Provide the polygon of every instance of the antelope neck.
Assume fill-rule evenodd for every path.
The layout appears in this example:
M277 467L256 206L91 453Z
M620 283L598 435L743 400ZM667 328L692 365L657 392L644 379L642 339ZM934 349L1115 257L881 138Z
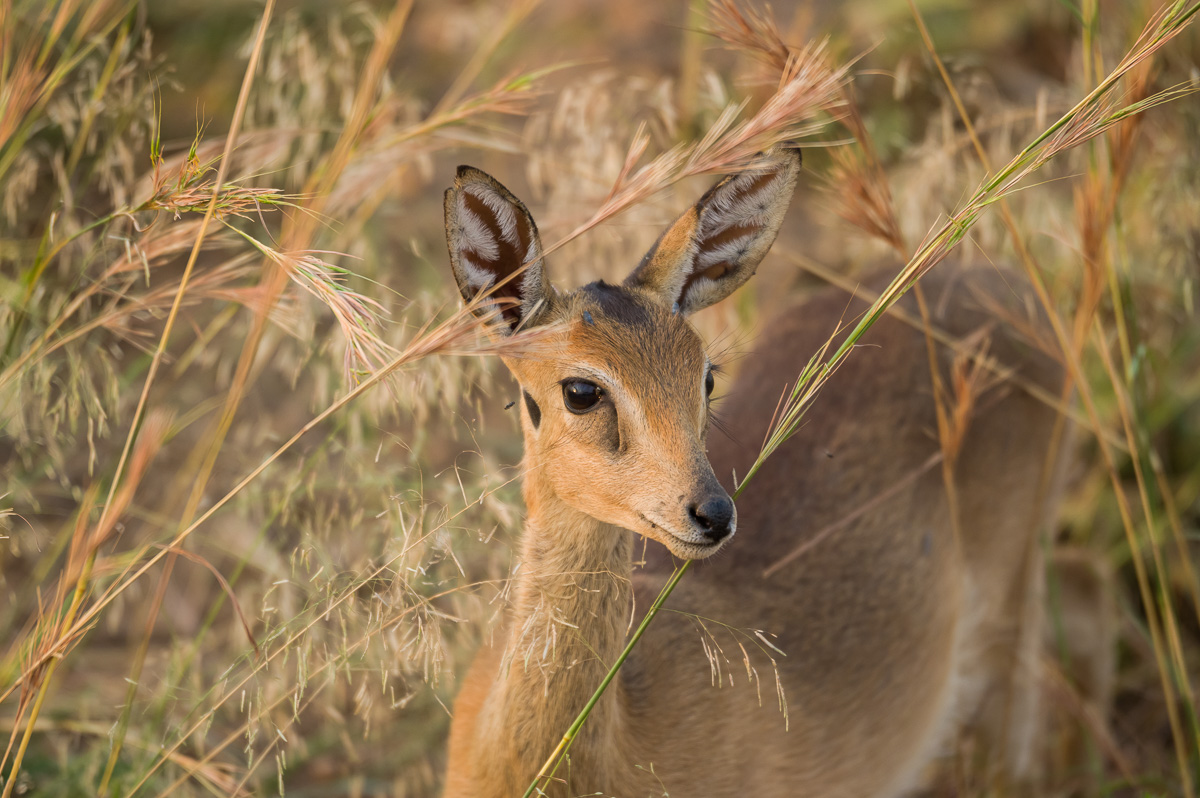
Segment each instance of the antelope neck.
M569 506L555 494L538 470L526 478L524 493L527 517L521 548L521 564L517 578L515 632L531 613L548 612L564 629L558 629L560 641L564 633L591 651L590 658L599 660L605 670L623 649L631 599L631 565L632 533L619 527L602 522Z

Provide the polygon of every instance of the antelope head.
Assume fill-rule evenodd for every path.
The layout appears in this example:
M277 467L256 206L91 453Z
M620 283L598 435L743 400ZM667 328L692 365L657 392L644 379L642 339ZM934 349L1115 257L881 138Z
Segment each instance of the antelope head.
M482 312L499 309L498 334L559 322L563 339L552 358L504 358L520 386L527 470L565 504L596 519L658 540L679 558L696 559L712 556L736 529L736 507L713 473L706 451L714 373L702 341L687 316L728 296L750 278L774 241L793 193L800 167L799 150L779 148L766 155L756 168L723 179L667 228L620 286L598 281L566 294L548 283L538 230L525 205L489 175L470 167L460 167L454 185L445 194L446 230L452 270L463 297Z

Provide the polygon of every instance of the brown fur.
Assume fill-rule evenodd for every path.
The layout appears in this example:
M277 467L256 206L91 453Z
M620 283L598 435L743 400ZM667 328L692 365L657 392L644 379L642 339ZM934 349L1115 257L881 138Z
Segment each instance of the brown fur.
M1013 778L1028 778L1038 712L1031 670L1041 640L1040 559L1027 554L1037 526L1051 513L1057 491L1052 484L1045 507L1033 507L1054 412L1006 384L982 397L955 471L961 516L953 523L940 468L923 467L939 449L924 334L889 316L880 321L820 395L800 432L774 454L738 501L737 538L687 576L647 633L596 708L547 794L635 796L895 796L910 788L958 726L975 726ZM708 436L704 346L682 313L715 301L749 278L782 220L786 196L744 249L758 256L738 260L688 300L689 281L712 265L695 256L652 254L624 288L597 284L567 295L520 296L547 308L539 320L565 323L563 357L506 362L541 413L538 426L524 410L527 520L513 602L506 625L479 655L455 704L446 796L520 796L625 644L627 630L660 588L669 559L658 545L648 571L632 571L633 531L658 541L677 556L708 556L715 548L700 549L685 508L698 495L715 495L715 473L731 491L730 473L744 474L760 443L781 391L847 312L851 317L866 307L833 293L817 296L771 323L720 410L731 434ZM1020 297L995 272L978 269L924 280L938 326L959 338L993 327L991 354L1040 386L1057 388L1059 367L980 310L981 299L1020 310ZM582 377L604 388L604 402L583 416L564 410L561 382ZM768 579L763 573L771 564L856 509L860 514ZM727 656L716 687L697 615ZM788 727L774 700L775 667L786 699ZM657 271L671 260L683 271L682 279ZM694 236L671 245L706 252ZM786 657L759 643L759 629ZM758 191L772 176L768 171L749 190ZM785 153L776 169L795 169Z

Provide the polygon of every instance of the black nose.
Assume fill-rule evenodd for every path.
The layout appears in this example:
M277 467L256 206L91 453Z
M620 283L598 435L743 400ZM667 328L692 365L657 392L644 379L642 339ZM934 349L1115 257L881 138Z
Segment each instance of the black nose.
M727 537L731 532L731 524L734 513L734 506L732 500L727 496L713 496L698 504L692 504L689 508L689 514L691 518L702 531L708 540L715 543Z

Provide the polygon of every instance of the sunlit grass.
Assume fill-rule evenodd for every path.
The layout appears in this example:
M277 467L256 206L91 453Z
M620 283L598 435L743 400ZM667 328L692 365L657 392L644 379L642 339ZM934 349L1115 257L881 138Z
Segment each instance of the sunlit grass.
M435 795L453 683L506 602L510 542L520 529L516 438L501 383L476 356L499 352L456 305L443 252L439 198L458 161L498 161L506 184L526 178L545 211L555 279L582 280L600 259L628 269L698 176L744 167L776 139L810 135L834 121L806 153L810 185L829 174L833 199L803 205L848 254L837 275L884 252L907 264L851 338L957 245L1026 265L1055 322L1073 380L1053 401L1084 425L1093 468L1081 477L1061 537L1100 553L1117 576L1122 631L1121 714L1089 733L1103 757L1078 792L1103 794L1114 777L1146 790L1190 794L1200 740L1193 693L1200 594L1191 557L1196 531L1200 335L1194 317L1196 278L1186 259L1197 214L1194 99L1182 59L1194 5L1174 4L1137 38L1147 14L1099 12L1095 3L1037 13L1005 7L1059 50L1074 108L1051 81L1029 76L1037 101L989 106L969 96L972 66L955 65L940 37L956 9L916 5L929 21L929 40L904 32L920 16L838 19L827 44L786 7L779 18L718 2L705 24L739 55L726 61L707 32L676 42L682 12L655 30L664 58L643 72L581 59L564 70L559 40L621 52L623 29L545 32L537 3L463 10L381 3L310 14L268 6L262 42L247 28L212 48L212 64L179 61L181 33L153 37L132 2L0 3L0 684L1 788L8 793L201 794L273 793L308 784L332 793ZM848 348L820 352L785 400L762 456L784 442ZM986 369L986 352L969 352L942 395L948 456ZM252 57L240 130L214 97L179 96L170 71L233 75L221 89L230 108ZM180 143L162 140L163 114L182 109L201 134ZM783 234L772 270L783 275L807 244ZM853 23L890 29L884 44L846 33ZM508 355L538 356L537 335L505 343ZM611 118L594 126L579 104L605 108ZM978 27L961 27L985 51L996 46ZM411 87L446 69L428 97ZM759 312L744 301L740 321L754 328ZM863 233L832 227L835 209Z

